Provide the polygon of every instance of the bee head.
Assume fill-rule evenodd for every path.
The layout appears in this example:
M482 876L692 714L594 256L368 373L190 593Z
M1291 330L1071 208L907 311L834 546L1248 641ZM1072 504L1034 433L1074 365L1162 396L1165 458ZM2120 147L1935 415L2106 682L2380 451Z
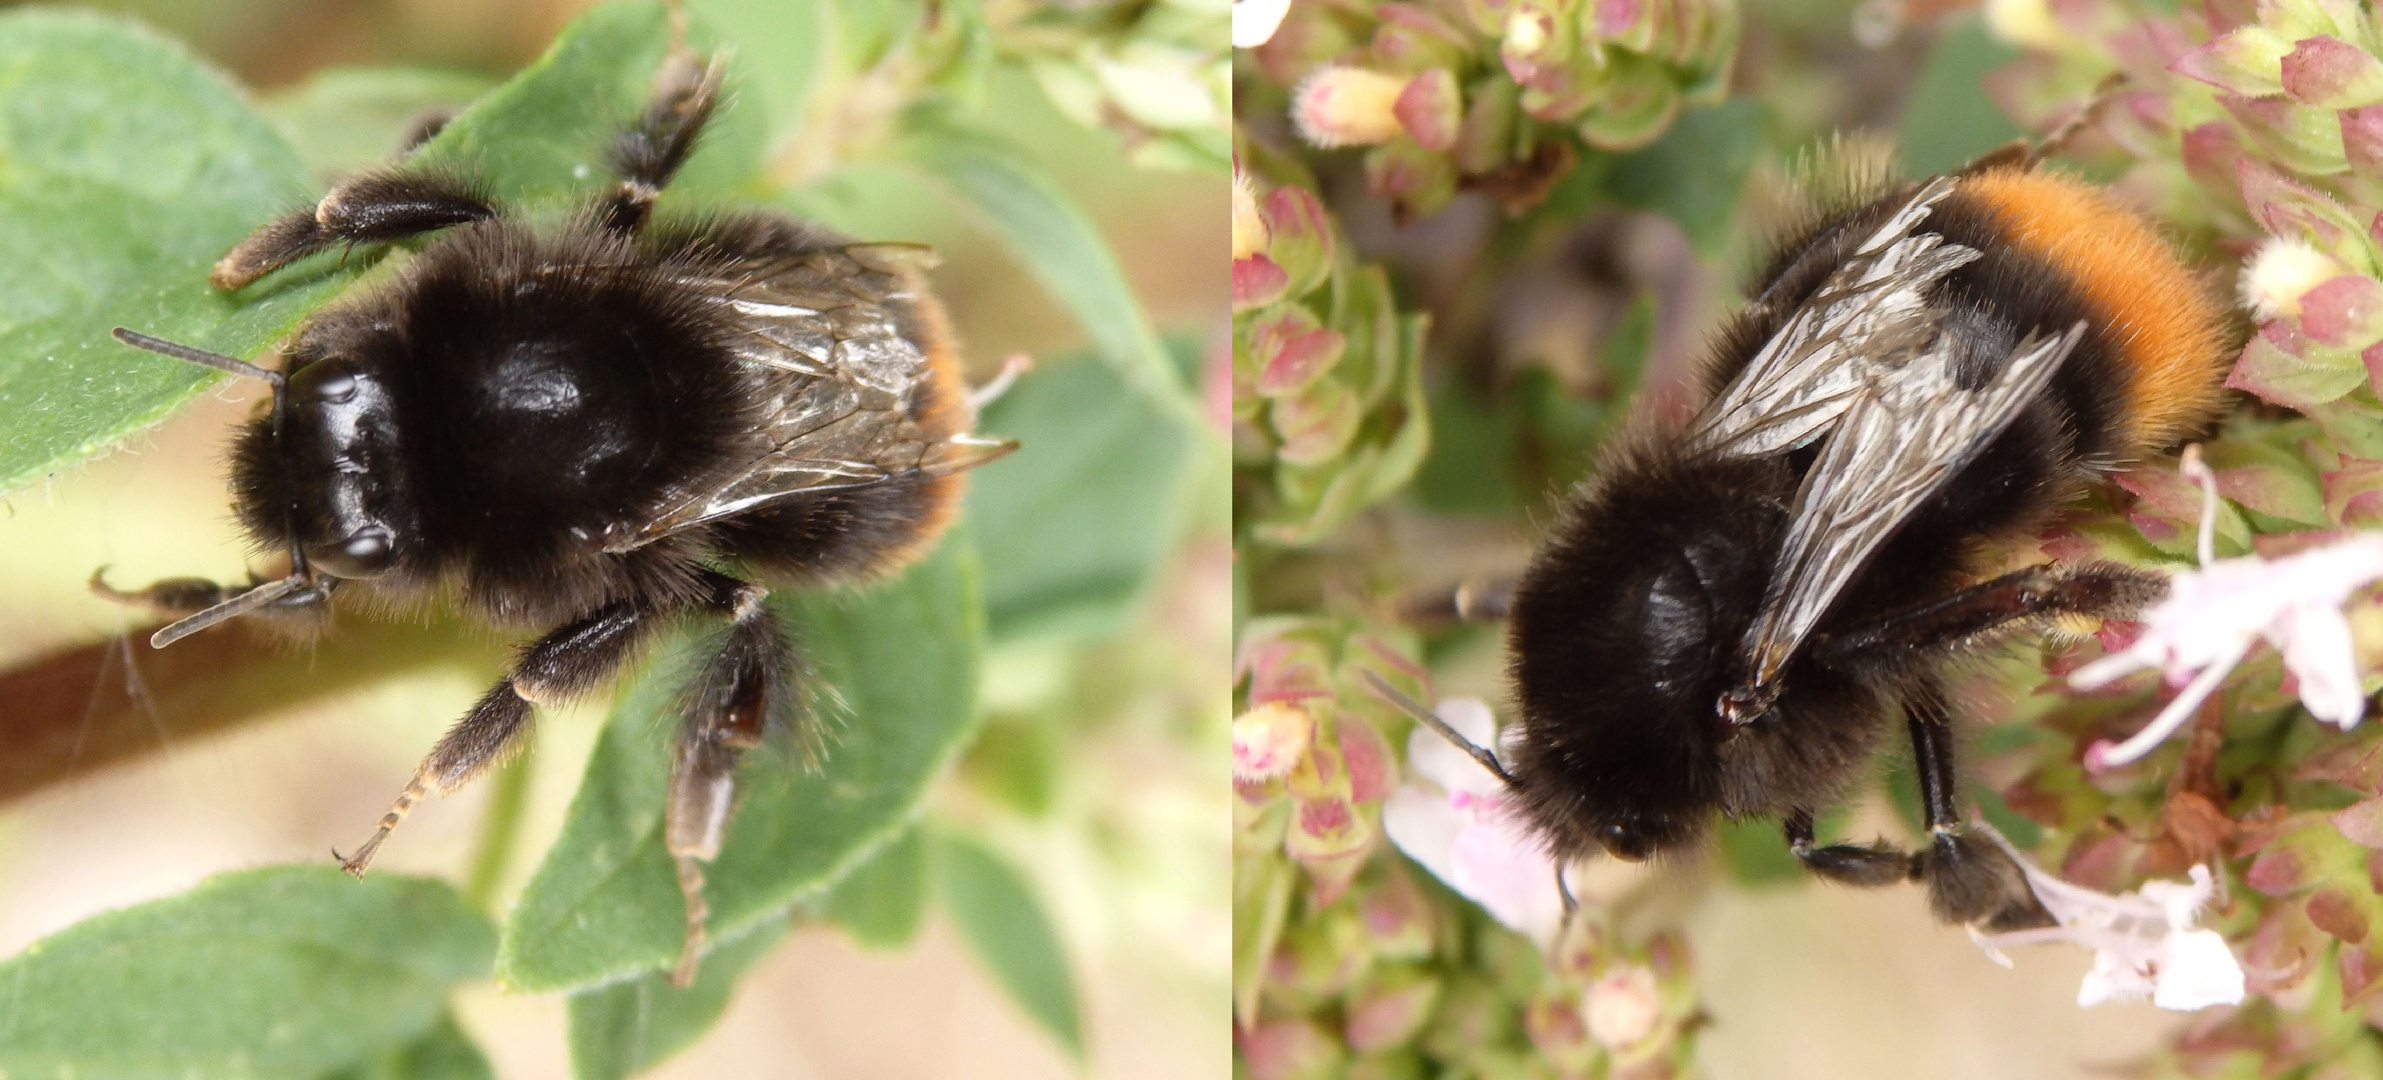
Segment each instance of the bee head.
M1627 859L1658 857L1694 847L1717 811L1739 809L1730 764L1760 735L1741 731L1718 716L1714 704L1729 685L1734 653L1762 599L1781 518L1770 502L1746 494L1766 477L1736 477L1711 468L1700 470L1613 468L1558 526L1517 586L1508 623L1509 669L1520 721L1512 773L1518 800L1560 854L1606 852Z
M408 478L399 450L392 397L369 367L340 358L299 353L272 409L249 423L234 450L235 511L252 536L273 547L292 542L311 567L334 577L353 579L379 576L405 559L416 533L407 501Z

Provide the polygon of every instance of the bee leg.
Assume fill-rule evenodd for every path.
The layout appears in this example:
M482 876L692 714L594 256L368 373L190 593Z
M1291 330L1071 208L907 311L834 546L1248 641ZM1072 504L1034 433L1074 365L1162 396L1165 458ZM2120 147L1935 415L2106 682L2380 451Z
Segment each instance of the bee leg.
M713 572L713 606L733 621L719 651L707 664L690 692L675 753L664 819L665 848L674 857L678 881L686 902L687 922L682 951L670 977L675 986L690 984L705 946L709 912L702 864L717 856L733 804L736 769L744 751L760 742L773 716L788 708L792 651L762 588Z
M1953 647L2016 621L2065 614L2122 618L2131 616L2166 594L2166 578L2113 563L2095 563L2065 571L2046 564L2019 570L1957 592L1942 599L1885 616L1868 624L1813 639L1812 656L1829 665L1857 669L1874 664L1902 665L1913 652Z
M2128 82L2124 72L2114 72L2099 83L2076 112L2041 140L2031 143L2023 138L2004 145L1964 165L1958 172L1962 175L1972 175L1998 168L2014 166L2031 169L2065 150L2115 97L2115 92Z
M667 55L657 76L654 96L640 120L617 136L611 153L613 165L622 182L598 207L598 220L611 231L633 234L642 228L657 197L683 165L716 104L724 70L722 58L715 56L708 63L690 50L675 46Z
M1795 809L1785 818L1784 831L1791 849L1813 874L1837 883L1866 888L1887 886L1909 880L1913 875L1913 856L1883 844L1868 846L1845 844L1816 847L1813 815L1810 809Z
M2055 923L2036 898L2020 867L1999 847L1985 837L1965 831L1955 800L1956 780L1949 720L1940 692L1932 686L1915 695L1906 708L1930 845L1913 858L1913 875L1927 884L1932 912L1943 922L1960 925L1979 924L1994 933Z
M1399 614L1402 620L1421 625L1438 626L1461 622L1499 622L1505 619L1511 606L1517 582L1512 576L1474 575L1450 587L1413 590L1399 600Z
M492 217L497 211L471 180L447 173L398 171L369 172L345 180L332 188L314 208L293 212L269 222L244 239L214 265L209 279L217 289L234 290L298 259L337 244L375 243L395 240Z
M354 876L363 876L379 847L416 804L429 795L451 793L519 748L528 732L533 703L555 704L592 688L630 659L654 621L653 614L624 602L615 603L546 634L522 650L511 674L494 685L436 744L380 821L373 835L351 855L340 857L343 869Z

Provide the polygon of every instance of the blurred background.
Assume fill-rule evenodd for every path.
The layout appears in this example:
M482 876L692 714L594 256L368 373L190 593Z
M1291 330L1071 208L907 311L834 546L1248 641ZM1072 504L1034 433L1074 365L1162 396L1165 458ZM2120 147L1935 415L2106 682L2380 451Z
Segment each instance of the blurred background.
M1163 550L1125 611L1098 632L1023 632L989 644L981 699L986 733L930 799L929 815L968 823L1024 871L1059 927L1084 1009L1089 1055L1080 1065L1001 993L939 918L906 950L873 953L830 929L798 929L746 978L717 1029L654 1075L681 1077L1213 1077L1227 1070L1224 739L1229 551L1221 463L1206 460L1179 492L1161 493ZM258 396L229 381L116 450L0 499L0 677L42 687L46 712L82 707L88 721L67 751L108 762L14 784L0 800L0 956L105 909L177 893L218 870L320 860L358 840L425 751L500 670L507 642L447 621L421 631L348 628L390 647L366 664L352 651L294 652L214 698L179 690L163 708L126 634L141 618L86 591L94 568L128 588L173 575L241 580L245 551L226 511L222 449ZM347 67L397 65L447 71L458 103L529 63L586 4L573 0L139 0L99 6L148 21L230 72L281 123L306 124L306 101ZM1021 64L990 76L984 115L1046 167L1094 219L1151 319L1193 373L1222 347L1226 187L1221 168L1127 156L1150 137L1065 116ZM882 178L831 192L838 220L874 239L926 242L944 258L933 282L955 320L976 382L1021 352L1054 374L1088 346L1076 323L1013 260L984 221L919 183ZM516 892L557 830L606 710L599 701L543 716L525 775L524 830L498 891ZM568 1076L560 996L511 996L484 984L457 1002L460 1021L506 1079ZM376 870L465 878L494 781L420 809L376 862ZM366 142L318 161L327 178L395 149ZM1029 16L1033 5L989 5L998 20ZM788 0L786 19L809 18L809 3Z

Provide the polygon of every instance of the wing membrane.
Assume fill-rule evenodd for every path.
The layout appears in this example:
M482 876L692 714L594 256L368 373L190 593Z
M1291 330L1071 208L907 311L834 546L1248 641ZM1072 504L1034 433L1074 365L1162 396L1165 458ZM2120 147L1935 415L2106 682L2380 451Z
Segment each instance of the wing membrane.
M1744 648L1753 687L1770 684L1849 580L1912 513L1990 444L2043 388L2083 335L2082 321L2058 336L2029 335L1985 387L1961 389L1949 345L1931 349L1885 378L1871 378L1851 393L1835 429L1803 482L1765 600Z
M1843 417L1865 387L1908 360L1933 339L1938 321L1924 296L1945 274L1980 257L1975 249L1948 242L1935 233L1914 233L1953 186L1950 178L1939 178L1921 188L1896 213L1874 231L1764 345L1747 366L1703 411L1688 434L1690 447L1731 457L1759 457L1794 449L1819 437Z
M921 387L930 376L930 359L907 335L896 308L917 296L917 254L899 245L871 244L819 250L690 271L686 278L693 290L714 296L744 331L735 349L739 358L763 373L769 399L742 466L713 482L676 493L644 526L608 541L606 551L627 551L664 537L784 499L963 471L1006 453L1014 444L973 437L931 435L912 417Z

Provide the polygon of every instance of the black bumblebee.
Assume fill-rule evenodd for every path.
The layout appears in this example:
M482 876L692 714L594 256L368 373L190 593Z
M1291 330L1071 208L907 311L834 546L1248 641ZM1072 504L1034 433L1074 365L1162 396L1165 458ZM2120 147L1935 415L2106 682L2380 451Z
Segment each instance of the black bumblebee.
M273 405L240 433L232 455L236 516L262 550L287 550L288 576L247 587L195 588L185 580L135 594L154 605L193 612L154 636L158 647L237 614L319 623L336 592L403 612L446 598L494 625L540 631L494 688L432 750L369 840L342 862L355 875L419 798L453 790L522 743L533 708L588 692L631 660L656 629L690 613L724 619L730 628L686 695L664 826L688 906L688 938L677 976L687 978L704 942L703 862L719 850L740 753L794 713L797 658L754 577L797 586L857 580L898 568L933 542L956 511L965 471L1015 447L970 435L974 410L943 313L925 286L923 250L899 244L857 244L770 212L656 221L652 204L691 150L717 98L722 68L676 48L659 76L653 103L613 146L620 182L561 228L538 233L509 218L466 176L399 169L346 180L313 207L267 223L215 265L213 283L232 290L330 245L391 241L447 229L382 285L325 307L285 342L278 372L119 329L126 344L270 381Z
M1924 880L1939 918L2005 929L2047 921L2008 855L1961 827L1944 667L1999 633L2071 615L2123 617L2165 593L2163 577L2115 565L2035 566L1982 581L1998 550L2030 536L2091 479L2191 435L2217 412L2233 336L2225 307L2193 279L2147 221L2091 186L2038 167L2042 153L2020 145L1923 184L1895 182L1880 165L1850 168L1753 282L1750 302L1719 333L1706 374L1706 405L1684 425L1642 415L1570 499L1512 595L1507 615L1510 673L1521 720L1506 764L1476 747L1562 863L1600 850L1634 860L1693 849L1715 817L1781 816L1791 848L1815 874L1857 886ZM1880 846L1816 845L1812 812L1843 799L1899 712L1910 733L1930 840L1917 854Z

